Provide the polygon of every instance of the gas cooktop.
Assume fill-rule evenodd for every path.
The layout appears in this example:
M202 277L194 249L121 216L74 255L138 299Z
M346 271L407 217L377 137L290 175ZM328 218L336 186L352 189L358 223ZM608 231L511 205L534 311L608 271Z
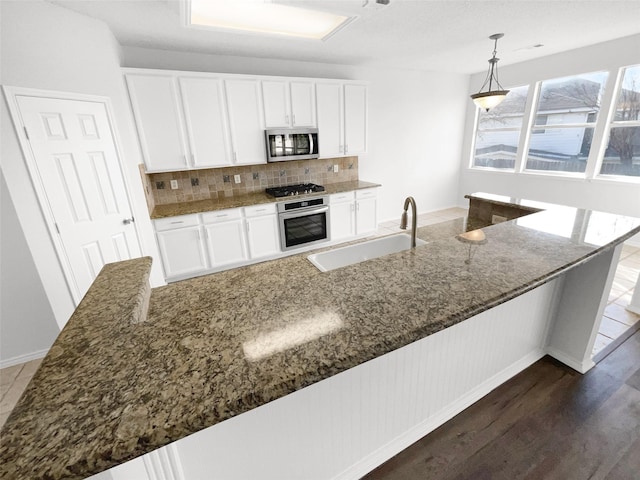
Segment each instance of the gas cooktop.
M323 186L310 183L304 184L299 184L276 187L266 188L265 192L269 195L276 197L295 196L295 195L312 193L317 192L322 192L326 190Z

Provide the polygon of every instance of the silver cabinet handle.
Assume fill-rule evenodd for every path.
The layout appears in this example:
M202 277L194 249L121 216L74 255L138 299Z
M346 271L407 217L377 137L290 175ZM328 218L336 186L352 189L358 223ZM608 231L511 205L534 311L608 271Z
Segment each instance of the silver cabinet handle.
M295 127L296 120L295 119L295 114L293 114L292 117L292 123Z
M287 124L288 126L289 122L289 116L287 115L285 115L285 124Z
M132 218L123 219L123 224L126 225L133 223L135 221L133 216Z
M216 215L217 218L226 217L229 215L227 214L220 214Z
M348 151L348 146L349 145L345 144L344 149L344 153L347 153Z
M183 163L186 165L188 164L187 156L185 155L181 155Z
M183 221L174 221L170 222L170 224L181 224L185 222Z

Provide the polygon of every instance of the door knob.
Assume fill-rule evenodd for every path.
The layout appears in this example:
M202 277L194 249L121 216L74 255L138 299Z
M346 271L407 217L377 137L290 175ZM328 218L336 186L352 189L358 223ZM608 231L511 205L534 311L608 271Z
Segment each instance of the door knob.
M125 219L123 220L123 224L126 225L127 225L134 222L134 218L132 216L131 218Z

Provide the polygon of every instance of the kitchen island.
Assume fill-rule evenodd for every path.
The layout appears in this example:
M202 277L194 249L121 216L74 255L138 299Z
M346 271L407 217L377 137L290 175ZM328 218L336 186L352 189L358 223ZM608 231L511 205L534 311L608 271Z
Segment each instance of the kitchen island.
M171 447L143 456L146 470L161 469L168 478L211 478L356 478L430 431L547 353L583 372L592 366L590 351L621 243L640 231L640 219L566 207L555 207L483 229L483 242L468 242L464 220L418 229L427 245L324 273L318 272L302 254L180 282L151 290L147 316L143 307L135 307L136 316L91 311L92 289L60 335L2 430L0 478L83 478L172 443ZM148 258L115 265L95 281L99 289L117 288L129 264L137 273L133 285L145 284ZM112 470L113 479L127 478L121 468L137 468L134 461ZM144 306L144 294L137 294L135 304Z

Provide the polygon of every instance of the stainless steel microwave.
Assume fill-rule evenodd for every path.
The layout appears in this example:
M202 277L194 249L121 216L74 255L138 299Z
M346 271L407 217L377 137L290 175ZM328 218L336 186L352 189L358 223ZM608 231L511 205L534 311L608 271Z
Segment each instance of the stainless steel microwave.
M265 131L267 155L267 162L276 162L294 160L315 159L319 158L318 151L318 128L293 128L291 129L273 129Z

